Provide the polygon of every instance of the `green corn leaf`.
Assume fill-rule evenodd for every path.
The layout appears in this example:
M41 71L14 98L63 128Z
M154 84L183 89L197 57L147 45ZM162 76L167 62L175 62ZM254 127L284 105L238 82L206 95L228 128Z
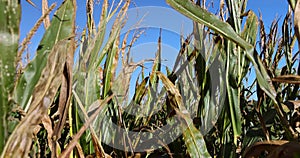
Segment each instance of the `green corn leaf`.
M216 16L202 8L196 5L192 2L187 0L184 1L180 0L166 0L172 7L186 16L197 22L205 25L217 33L221 34L225 38L232 41L245 50L246 56L252 63L255 69L257 81L260 87L272 100L275 104L274 105L277 110L278 114L280 115L281 121L284 125L287 135L291 136L294 132L287 123L286 119L284 118L282 113L278 107L278 103L276 99L276 92L273 87L272 82L261 60L258 56L256 51L252 45L246 41L238 34L234 30L228 23L222 21Z
M85 66L89 63L93 64L97 60L99 51L101 47L103 44L104 38L106 31L106 27L108 22L107 18L108 6L108 1L106 0L103 2L102 9L101 18L99 23L98 25L98 29L94 39L93 40L87 39L88 40L87 43L82 43L85 44L88 46L86 51L82 52L83 54L84 52L83 58L83 62L81 63L80 64L81 67L84 67L83 71L87 70L86 69ZM96 65L91 65L93 66L89 66L88 70L91 71L92 68L96 69ZM102 55L99 60L102 61L104 55ZM91 25L88 20L87 26ZM92 30L90 30L88 31L92 32ZM103 54L105 54L104 52Z
M233 49L235 48L235 44L225 39L225 41L227 41L227 44L225 50L222 49L224 52L221 53L226 54L226 82L227 98L227 102L228 114L232 127L233 133L234 143L237 144L237 140L240 135L242 132L241 119L240 104L239 99L240 101L240 86L238 78L240 74L237 64L238 66L240 64L237 53L238 54L239 53L237 49Z
M228 7L230 16L231 18L230 17L230 22L232 25L235 31L239 33L240 31L241 26L239 25L241 25L240 14L240 10L238 4L239 2L240 4L240 0L225 0Z
M144 96L147 89L148 89L146 85L148 83L149 77L147 77L140 83L142 84L139 84L136 86L135 93L133 97L133 100L135 104L139 104L141 103L142 99Z
M196 57L197 55L195 66L195 70L197 78L197 82L198 82L200 86L199 87L199 92L201 96L199 103L197 114L198 117L202 115L203 113L204 103L204 99L208 89L207 90L207 85L209 85L208 75L209 75L206 71L206 62L204 58L203 53L196 51L197 53Z
M42 71L46 64L48 56L51 50L56 43L61 40L69 38L73 36L72 32L73 28L72 29L74 19L73 14L75 10L72 0L65 0L55 14L48 29L46 31L38 47L36 56L27 66L24 72L20 78L15 88L13 97L16 103L24 109L28 102L31 96L33 90L40 77Z
M276 99L277 94L272 84L272 82L262 62L253 46L242 38L239 34L235 32L233 28L227 23L220 20L218 17L204 9L196 5L192 2L187 0L181 1L183 0L166 0L168 4L169 4L175 9L196 22L203 24L212 30L221 35L225 38L235 43L239 46L245 50L246 56L252 63L256 73L256 78L259 85L262 90L271 98L278 113L281 119L280 119L284 126L285 130L290 137L294 132L288 124L282 113L278 107L279 103Z
M236 43L240 46L247 50L249 50L253 49L253 46L241 38L228 23L221 21L218 17L204 9L194 4L190 1L186 0L166 0L168 4L169 4L175 9L186 16L190 18L196 22L203 24L209 28L222 35L232 41Z
M228 99L229 110L229 114L232 125L233 132L234 138L234 143L236 144L238 138L242 132L241 117L242 117L240 107L240 85L244 76L245 76L248 71L249 64L249 60L245 57L244 53L246 52L237 50L239 52L230 53L232 49L233 50L234 46L232 42L228 41L227 56L227 63L226 80ZM257 27L257 18L251 10L248 14L248 18L244 27L244 29L242 33L242 37L248 42L252 44L254 44L256 39ZM235 65L239 65L239 67L237 66Z
M220 34L226 38L236 43L237 44L241 47L245 49L247 58L250 60L255 68L258 82L260 85L262 89L272 100L276 102L276 92L271 84L270 85L271 81L270 78L265 69L261 61L256 54L254 47L249 43L247 42L237 34L229 24L222 21L216 16L213 14L198 6L197 6L190 1L186 0L182 1L183 0L166 0L168 4L170 4L172 7L186 16L197 22L205 25L209 28Z
M103 97L107 96L112 87L112 83L114 78L116 68L118 60L118 49L119 39L116 39L112 47L110 52L108 52L108 55L106 59L104 70L104 78L103 93Z
M242 32L241 35L244 39L252 45L255 45L257 32L258 26L258 19L254 12L253 11L249 11L248 14L248 16ZM240 55L240 60L242 69L242 75L239 77L243 78L245 78L244 77L248 71L249 65L250 64L248 59L246 59L244 55L245 53L246 52L242 51L243 55Z
M227 90L229 105L230 114L233 131L234 139L233 143L237 144L237 140L240 135L242 132L241 118L240 105L238 94L238 89L234 88L230 86L229 87L229 83L227 83ZM227 80L225 81L229 82L228 78L226 78Z
M79 118L78 112L82 111L78 106L81 102L83 106L87 109L94 109L91 105L97 98L104 97L113 90L113 92L117 92L116 97L119 101L120 98L117 96L123 94L123 87L118 87L117 84L122 81L122 77L127 76L127 75L123 74L115 81L114 77L116 72L116 67L118 63L119 45L120 40L119 38L121 27L120 23L122 23L124 18L125 13L130 2L126 2L122 7L120 2L115 10L110 13L108 5L108 0L103 1L102 9L101 18L96 31L92 36L85 38L86 32L82 33L83 39L81 45L80 56L77 70L75 70L75 75L74 94L80 94L74 104L75 106L75 111L78 110L75 113L76 117ZM95 129L101 129L104 131L103 135L110 134L111 129L106 129L107 123L102 124L107 120L111 118L105 113L109 110L116 112L116 108L110 108L115 104L110 104L104 109L107 109L100 113L93 124ZM121 10L118 14L110 31L110 35L106 42L104 38L107 32L107 25L110 19L116 12L116 10ZM81 142L86 142L90 139L90 135L87 130L87 134L81 138ZM91 25L93 20L91 19L87 22L87 26ZM111 136L109 135L107 140L102 141L110 142ZM84 148L90 148L89 144L85 143ZM105 62L104 68L100 67L100 64ZM76 127L78 130L80 123L76 122ZM94 32L94 30L88 30L90 32ZM92 27L88 28L92 29Z
M121 10L118 14L116 18L110 32L109 39L108 39L106 44L104 45L102 50L100 51L101 53L100 55L96 54L98 48L100 49L99 45L98 47L97 45L97 49L94 49L95 52L91 55L93 55L95 56L91 58L93 59L95 58L94 62L92 61L90 62L94 64L93 67L89 67L92 68L94 68L99 66L106 54L108 54L109 50L112 46L114 43L115 39L119 38L118 36L120 35L120 31L122 27L122 25L121 25L124 21L125 16L129 6L130 2L131 1L126 1L126 3L119 9ZM103 28L98 28L102 31ZM114 12L110 15L108 16L112 16Z
M129 104L129 105L124 108L125 113L123 113L123 116L124 120L129 120L128 118L132 117L129 115L132 114L137 113L141 110L141 106L142 100L145 96L146 95L149 88L147 86L148 80L149 82L149 77L145 77L140 84L138 84L138 80L136 80L135 92L133 98ZM136 119L139 118L138 116Z
M207 150L204 139L200 131L193 125L192 120L190 117L183 117L187 124L185 126L183 125L182 124L182 128L186 130L183 131L183 137L185 141L185 143L187 147L187 151L188 151L190 156L194 158L198 158L203 157L207 158L211 157ZM187 122L188 121L190 122Z
M104 70L104 78L103 93L103 97L106 97L111 89L111 88L115 73L118 60L119 56L118 58L119 48L118 48L120 41L120 35L121 27L123 27L119 24L122 23L124 19L126 11L127 11L129 5L129 1L127 1L122 8L122 10L117 16L116 20L115 20L110 33L110 37L107 42L102 51L102 53L94 66L98 66L102 60L105 54L107 54Z
M0 98L0 117L1 115L0 124L0 154L5 144L6 140L8 136L8 124L7 120L8 114L12 107L9 102L14 85L15 74L16 70L16 60L18 48L19 36L19 28L21 13L20 5L18 0L0 0L0 24L1 22L0 29L0 93L1 91Z
M165 75L160 72L157 72L157 76L160 78L163 83L165 87L168 92L168 97L170 101L172 107L176 112L181 122L180 127L182 131L185 144L187 146L187 150L190 156L195 158L202 157L211 157L207 150L205 141L201 133L194 125L189 113L188 112L182 103L182 99L180 94L178 90L175 86Z
M155 57L154 64L153 62L152 70L151 74L149 78L150 78L149 83L149 87L147 90L148 95L147 96L147 102L145 107L143 110L144 112L149 113L150 113L149 118L151 117L154 106L156 101L157 101L157 97L154 95L157 93L158 87L158 78L155 72L160 71L161 69L161 47L162 43L161 42L161 37L162 31L160 28L160 34L158 39L157 50Z
M160 71L161 69L161 44L162 46L161 39L161 35L162 31L161 33L162 30L160 30L160 35L158 41L158 47L154 63L153 65L151 74L153 74L150 77L150 82L152 85L152 89L153 87L155 91L156 90L158 85L157 86L158 81L157 77L155 73L156 71Z

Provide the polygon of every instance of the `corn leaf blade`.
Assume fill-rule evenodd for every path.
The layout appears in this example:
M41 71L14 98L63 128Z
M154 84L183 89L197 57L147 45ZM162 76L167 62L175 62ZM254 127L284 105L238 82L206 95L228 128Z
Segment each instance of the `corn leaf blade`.
M27 103L30 98L34 88L40 77L42 71L46 64L48 56L51 50L56 43L61 40L72 37L73 23L74 20L73 13L75 11L71 0L67 0L63 2L63 3L57 11L54 16L49 27L46 31L38 47L36 56L27 66L24 72L18 81L14 91L14 95L13 97L16 103L24 109Z
M185 144L187 147L188 152L191 157L211 157L207 150L205 141L200 131L195 127L191 118L188 112L182 103L182 99L180 94L178 90L175 86L165 75L160 72L156 73L163 83L165 87L168 92L168 96L172 105L171 105L174 109L181 122L180 127L181 128Z
M11 109L11 106L9 104L9 99L14 86L14 82L16 67L16 60L18 48L19 34L19 28L21 13L20 5L18 0L1 0L0 3L0 50L0 92L1 90L0 99L0 117L1 115L0 124L0 154L5 144L6 140L8 136L8 123L7 121L8 113Z
M226 38L234 42L240 46L241 47L245 49L247 58L250 60L255 68L258 82L267 95L274 101L276 102L276 93L273 87L270 83L271 80L260 59L256 54L256 52L253 46L249 43L244 40L241 36L237 34L229 24L222 21L216 16L215 15L196 5L189 1L173 0L166 0L168 4L170 4L172 7L186 16L197 22L205 25L209 28L220 34Z

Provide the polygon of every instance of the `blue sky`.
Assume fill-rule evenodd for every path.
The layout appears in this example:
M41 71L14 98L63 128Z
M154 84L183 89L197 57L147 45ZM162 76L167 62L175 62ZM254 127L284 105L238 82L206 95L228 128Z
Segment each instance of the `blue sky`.
M265 26L269 26L275 17L283 19L285 15L288 8L287 0L248 0L248 5L247 9L253 10L258 15L259 11L262 13L264 22L265 22ZM41 14L41 10L33 7L28 3L24 0L21 0L22 5L22 9L23 15L22 13L21 28L21 34L20 39L22 40L33 26ZM85 16L85 0L78 0L77 3L78 6L77 11L77 21L78 31L80 32L85 26L86 17ZM165 0L132 0L132 7L157 6L170 8L165 2ZM41 27L33 38L32 42L29 46L28 50L33 54L35 49L36 49L44 31L43 27ZM97 22L99 16L101 5L95 4L95 18ZM154 34L148 33L145 39L149 41L149 39L156 39L152 41L156 43L158 32L154 37ZM211 1L207 0L207 3L214 3L214 8L211 9L215 11L218 7L219 0L213 0ZM50 6L53 2L57 2L57 6L61 5L62 0L48 0ZM31 0L40 8L41 8L41 0ZM182 25L183 22L179 23L176 23ZM177 27L182 27L181 25ZM169 17L172 18L172 16Z

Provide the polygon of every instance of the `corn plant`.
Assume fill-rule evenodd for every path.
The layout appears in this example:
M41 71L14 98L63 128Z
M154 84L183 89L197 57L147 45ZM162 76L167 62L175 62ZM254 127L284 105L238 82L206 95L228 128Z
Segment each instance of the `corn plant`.
M0 66L1 104L0 145L1 157L166 157L212 157L265 156L264 151L275 157L281 154L295 154L283 152L287 147L297 154L299 144L291 141L296 140L299 129L298 123L299 76L300 68L296 66L299 53L293 53L297 38L299 39L298 15L300 2L289 0L291 8L282 22L282 34L278 33L278 21L274 20L268 32L263 21L252 10L246 11L247 0L232 0L220 1L220 11L218 15L210 13L205 5L205 1L173 0L165 0L171 7L193 20L193 31L189 36L181 38L181 46L172 68L162 66L162 57L163 29L158 33L157 50L154 58L140 61L136 63L131 60L131 50L137 40L145 30L137 29L121 33L127 19L126 14L131 1L119 1L110 6L108 0L102 1L100 20L97 26L94 17L94 0L86 0L86 26L82 32L75 32L76 0L65 0L55 12L49 23L50 13L56 5L48 6L47 0L43 0L43 14L19 47L19 27L21 12L19 1L0 0L0 13L0 43L1 55ZM35 57L26 65L22 64L21 56L34 33L44 21L45 31L36 51ZM249 79L251 69L255 69L255 79L248 88L244 82ZM151 72L145 74L145 62L151 62ZM129 92L130 84L136 84L131 99ZM132 81L134 71L141 70L136 80ZM74 62L76 52L78 56ZM256 92L256 99L252 98ZM293 10L295 15L291 17ZM109 22L113 23L110 28Z
M258 24L258 17L251 11L245 11L247 1L225 1L228 11L228 18L227 22L223 22L216 16L210 13L203 8L196 5L192 2L172 0L166 0L172 7L196 22L199 29L199 24L203 24L210 29L216 34L221 36L222 44L219 48L219 52L223 57L226 68L226 87L227 91L226 100L223 111L219 118L219 122L217 124L217 129L220 130L220 135L217 139L220 148L216 151L216 145L212 151L210 152L219 155L234 157L238 150L241 146L237 143L243 139L242 122L243 118L241 112L241 107L244 108L241 103L247 103L243 95L246 87L243 87L243 79L248 72L250 61L255 70L259 98L264 95L268 98L260 99L262 101L269 100L268 104L261 103L265 105L272 106L284 131L286 139L292 140L295 139L295 132L287 120L282 110L282 100L278 100L278 93L271 81L274 76L270 73L265 60L261 55L267 55L269 60L274 57L264 52L258 54L258 53L254 46L256 39ZM287 67L289 71L295 62L293 62L290 49L293 42L287 41L286 51ZM265 139L269 140L268 130L266 129L264 120L260 112L262 106L258 105L254 105L257 110L258 118L259 119L265 134ZM284 40L288 40L292 39L290 35L292 30L288 28L288 16L283 25ZM266 48L268 52L275 52L274 46L276 40L272 36L278 30L272 30L271 38L268 43L268 46L274 45ZM242 17L245 17L246 15L247 19L243 30L241 29L242 25ZM200 39L200 44L202 36L197 33L195 39ZM278 62L279 54L277 54L275 58L276 62ZM292 88L295 94L298 89L296 85L296 89ZM220 13L222 18L224 18L224 14ZM201 51L201 46L204 47L203 45L199 45ZM236 149L237 151L232 151L232 149ZM221 7L225 4L221 3ZM267 44L265 40L263 44ZM283 48L279 47L279 51ZM277 80L275 77L273 81ZM295 2L289 2L293 4ZM212 139L210 136L208 139Z
M20 5L18 1L8 2L10 1L1 1L1 6L7 6L1 13L1 18L4 24L2 30L7 37L8 41L1 41L1 50L9 50L12 52L5 51L1 51L6 58L0 58L4 62L10 63L4 63L3 68L8 70L0 72L5 73L8 77L0 77L4 80L2 90L3 102L2 106L4 110L2 127L1 142L6 143L1 145L2 157L23 157L29 154L32 141L32 137L38 133L40 127L41 119L45 126L47 120L50 119L48 115L48 110L57 96L58 89L69 91L68 86L71 82L71 75L70 71L72 67L73 56L75 48L74 36L75 34L75 13L76 5L75 1L65 1L56 12L55 17L46 31L39 45L35 58L28 64L24 70L16 65L20 59L18 58L22 52L18 52L20 11ZM69 100L70 95L62 93L59 97L62 102ZM61 133L61 128L55 134L49 133L49 138L59 138ZM9 121L13 118L18 118L22 118L21 121ZM48 9L42 17L43 18L50 14ZM30 38L34 32L29 32L27 38ZM36 27L41 23L42 19L37 22ZM16 73L18 68L20 74ZM64 103L62 106L69 105ZM17 117L13 115L22 115ZM9 82L5 81L9 78ZM49 9L54 8L54 5ZM62 112L60 116L64 115Z

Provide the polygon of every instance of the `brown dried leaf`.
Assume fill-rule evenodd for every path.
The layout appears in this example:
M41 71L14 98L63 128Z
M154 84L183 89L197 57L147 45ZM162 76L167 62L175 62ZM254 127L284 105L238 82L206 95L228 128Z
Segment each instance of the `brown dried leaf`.
M52 126L52 122L49 116L48 115L44 115L44 117L42 119L42 123L47 132L47 138L48 144L52 153L56 152L55 151L54 149L53 151L53 146L54 146L52 142L53 131Z
M289 142L287 143L286 143L278 147L270 153L267 157L268 158L290 158L299 157L300 153L300 144L296 142Z
M261 153L265 151L270 153L272 151L279 146L283 144L288 143L288 141L280 140L276 140L274 141L270 141L258 142L246 148L246 149L243 155L245 155L242 157L249 158L258 158L261 154Z
M97 158L110 158L112 157L107 154L105 152L100 142L99 143L99 138L98 140L97 136L94 131L91 132L93 144L94 145L95 153Z
M42 119L47 113L48 108L50 107L59 87L61 84L61 78L63 70L63 66L66 61L66 52L68 51L65 46L69 40L64 40L58 42L54 47L50 53L48 57L46 65L42 72L38 82L34 89L32 96L33 96L33 99L29 109L28 113L15 129L9 138L3 151L2 157L27 157L28 154L31 147L32 142L32 138L36 128L40 124Z
M266 152L270 154L267 155L267 158L273 158L292 157L299 156L300 154L300 144L296 142L291 142L283 140L273 140L275 141L270 141L258 142L247 148L244 154L244 157L247 158L259 158L262 152Z
M67 48L66 61L64 65L63 66L63 73L61 82L62 82L60 89L59 101L58 105L58 109L55 115L58 115L58 120L59 121L54 124L52 142L54 146L53 150L56 151L57 143L55 143L56 141L57 140L61 138L61 133L65 125L67 118L68 114L68 110L70 106L71 99L72 93L72 79L73 81L72 74L72 70L74 59L75 45L75 38L70 38L69 42L64 46ZM75 36L75 21L72 21L72 35ZM74 0L72 2L73 7L75 11L76 9L76 1ZM76 13L74 10L72 19L75 19ZM56 154L51 156L57 157L56 152L53 152Z
M78 154L79 158L85 158L83 150L80 144L77 142L76 147Z
M279 76L272 78L272 81L277 82L283 83L296 84L300 84L300 76L296 75L281 75L283 76Z

